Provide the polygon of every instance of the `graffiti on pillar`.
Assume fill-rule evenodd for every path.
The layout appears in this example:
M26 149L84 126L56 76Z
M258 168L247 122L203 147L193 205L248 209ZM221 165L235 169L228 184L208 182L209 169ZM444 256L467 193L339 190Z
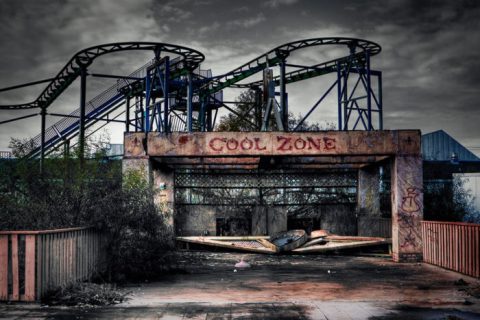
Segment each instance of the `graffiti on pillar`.
M401 207L402 211L403 211L410 214L414 214L420 212L421 207L418 201L419 192L418 192L416 188L412 187L408 188L407 189L407 196L403 197Z
M419 202L418 198L420 194L418 190L414 187L411 187L406 190L407 195L401 199L402 201L399 214L399 223L404 230L406 230L406 236L401 240L400 247L405 248L417 248L417 237L416 223L415 219L421 210L421 205Z

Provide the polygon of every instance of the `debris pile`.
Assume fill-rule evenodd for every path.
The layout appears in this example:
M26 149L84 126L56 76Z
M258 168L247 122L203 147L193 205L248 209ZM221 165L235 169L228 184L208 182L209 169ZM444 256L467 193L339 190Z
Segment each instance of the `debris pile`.
M374 237L343 236L330 234L325 230L315 230L308 236L304 230L292 230L283 232L271 237L267 236L200 236L178 237L176 239L181 242L198 244L215 247L239 250L249 252L272 254L283 252L300 253L319 253L345 249L373 246L392 243L390 239ZM247 263L242 260L238 264L243 263Z

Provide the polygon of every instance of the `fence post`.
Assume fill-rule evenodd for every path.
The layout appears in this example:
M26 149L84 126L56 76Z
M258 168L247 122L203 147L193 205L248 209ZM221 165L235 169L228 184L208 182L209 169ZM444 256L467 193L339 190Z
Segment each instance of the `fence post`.
M8 300L8 263L9 259L8 254L8 235L0 235L0 300Z
M35 245L36 235L26 235L25 240L25 246L26 244L25 251L25 301L35 301L36 296L35 295L35 269L36 265L35 260L36 256Z
M12 273L12 300L19 300L19 269L18 248L18 236L17 234L13 234L12 236L11 234L11 251Z

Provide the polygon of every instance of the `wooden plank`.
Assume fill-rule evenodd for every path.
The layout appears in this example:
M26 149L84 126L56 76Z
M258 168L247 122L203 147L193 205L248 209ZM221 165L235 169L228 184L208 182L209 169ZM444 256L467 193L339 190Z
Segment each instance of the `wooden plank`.
M77 281L77 274L78 270L77 265L77 258L76 254L77 242L77 232L74 231L70 234L72 234L72 263L73 277L74 281Z
M446 235L446 225L441 225L440 227L441 231L440 236L440 245L439 249L440 255L440 260L442 264L442 267L447 268L447 262L448 258L446 255L445 239Z
M54 288L58 286L60 282L59 279L59 238L58 240L59 234L53 234L54 240L53 256L54 260L53 265L53 275L54 275L52 284L52 288Z
M69 275L68 270L68 233L63 233L63 249L64 253L63 276L63 285L66 285L68 282Z
M327 231L325 230L313 230L310 235L310 239L322 238L329 235Z
M57 253L58 261L57 267L58 279L57 286L62 286L63 284L63 258L63 253L62 246L63 244L62 233L59 233L55 236L57 236L57 243L58 249Z
M84 230L82 231L81 232L81 250L80 254L81 266L81 279L84 280L86 272L86 257L85 259L86 251L85 234L85 230Z
M8 263L9 259L8 254L8 235L0 235L0 300L4 301L8 300Z
M329 242L324 245L315 245L307 247L303 247L292 250L292 252L299 253L310 253L308 252L314 253L325 252L343 249L347 249L363 247L377 245L386 244L389 242L384 240L382 241L362 241L340 242L339 243L333 242Z
M454 257L454 270L459 270L459 233L459 229L460 228L456 227L454 229L454 251L455 253L453 259Z
M48 234L52 234L78 230L85 230L91 228L91 226L86 226L88 227L84 227L68 228L62 229L42 230L32 230L12 231L0 231L0 235L9 235L14 234L23 235L27 235Z
M82 265L83 261L82 256L83 258L82 251L82 232L80 231L78 232L77 233L77 251L76 253L78 257L77 262L77 269L78 267L77 274L77 280L80 280L82 275Z
M42 280L43 273L42 272L43 262L44 258L43 249L43 243L44 235L38 235L37 238L37 251L36 272L36 296L39 300L41 298Z
M19 292L19 273L18 240L18 235L12 235L11 238L11 250L12 272L12 300L18 301L20 297Z
M36 250L35 245L36 235L26 235L25 240L26 247L25 248L25 301L35 301L36 298L35 293L35 277L36 255Z
M325 240L338 241L383 241L387 240L385 238L375 237L366 237L350 236L330 235L329 235L325 237Z
M217 247L224 248L234 249L239 250L250 252L265 253L272 254L276 252L268 248L255 248L249 247L235 246L232 242L224 241L212 240L206 237L181 237L180 241L199 244Z
M268 236L210 236L206 237L201 237L203 238L211 240L226 241L247 241L263 239L269 240L271 238ZM182 240L182 238L190 238L188 237L176 237L177 240Z
M464 246L464 231L462 226L459 226L460 234L459 241L460 239L459 263L460 261L459 269L458 271L462 273L464 273L464 259L465 255Z
M478 226L477 228L476 226L475 238L476 250L475 248L476 256L475 258L476 262L476 277L480 278L480 226Z
M278 252L278 247L276 245L265 239L257 239L259 240L255 240L260 243L265 247L273 251Z
M428 226L423 220L422 225L422 237L424 240L424 246L423 250L424 260L426 262L428 262L429 257L430 241L430 235L428 231Z
M475 276L480 278L480 226L478 226L477 228L476 226L475 238L475 242L476 246L475 250L476 254L475 261L476 259L476 272Z
M472 275L471 270L471 259L472 255L471 248L471 237L470 232L471 228L470 227L466 227L465 229L466 249L466 256L465 254L466 262L466 274L471 275Z
M309 241L305 243L300 247L304 248L302 247L307 247L321 243L326 241L325 238L316 238L314 239Z
M88 258L87 262L88 264L87 268L88 270L87 274L87 278L91 278L90 277L92 273L92 263L93 247L93 243L90 230L87 230L88 244L88 252L87 254Z
M44 242L43 244L44 250L43 249L44 254L43 261L42 279L41 294L40 299L47 291L49 281L50 271L49 267L50 265L50 235L45 233L44 238Z
M448 249L449 261L448 265L449 269L453 270L453 256L454 258L453 251L453 226L449 225L448 228L448 240L449 238L448 245Z

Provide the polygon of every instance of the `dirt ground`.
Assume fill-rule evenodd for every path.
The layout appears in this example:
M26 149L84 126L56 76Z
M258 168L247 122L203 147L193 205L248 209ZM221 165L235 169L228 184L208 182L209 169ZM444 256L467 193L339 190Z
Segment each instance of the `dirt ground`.
M6 318L17 318L8 312L17 311L18 318L81 319L107 318L112 319L142 318L159 319L389 319L480 319L480 300L471 294L473 288L480 286L480 281L463 275L425 264L398 264L385 257L363 257L330 255L276 256L253 254L201 252L181 252L179 258L176 273L163 276L156 282L127 285L125 289L131 291L130 300L117 306L84 311L80 310L29 306L29 311L7 306L0 306L0 314L4 314ZM235 269L234 264L243 258L251 264L251 268Z

